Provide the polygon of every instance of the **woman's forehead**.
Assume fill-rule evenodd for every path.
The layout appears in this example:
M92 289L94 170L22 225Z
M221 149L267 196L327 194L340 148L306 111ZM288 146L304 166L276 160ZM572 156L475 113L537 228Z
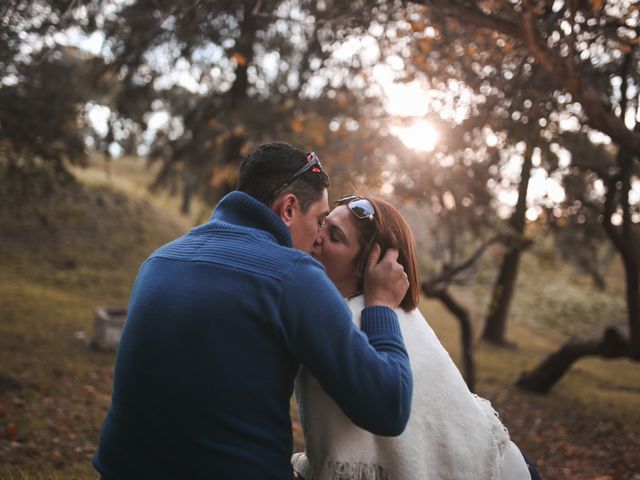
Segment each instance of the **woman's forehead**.
M331 224L339 227L347 233L355 232L356 228L353 215L345 205L341 205L334 208L327 217L326 220Z
M356 221L357 220L349 210L347 206L342 205L334 208L326 218L326 225L331 229L341 232L348 244L353 242L357 242L358 235Z
M350 213L346 205L340 205L333 208L326 219L330 219L337 223L352 223L349 218Z

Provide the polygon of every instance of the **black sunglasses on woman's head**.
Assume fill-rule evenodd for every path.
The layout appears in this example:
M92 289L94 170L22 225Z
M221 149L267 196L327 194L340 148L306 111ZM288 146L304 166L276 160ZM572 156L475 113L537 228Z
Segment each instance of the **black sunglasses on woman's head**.
M371 202L356 195L348 195L340 198L335 202L338 205L346 205L353 214L359 219L368 219L373 222L375 211Z

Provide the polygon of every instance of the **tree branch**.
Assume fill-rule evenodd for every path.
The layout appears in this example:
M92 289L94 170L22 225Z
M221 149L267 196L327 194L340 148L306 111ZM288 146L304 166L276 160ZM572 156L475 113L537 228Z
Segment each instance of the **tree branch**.
M475 5L464 4L459 1L441 0L413 0L408 2L415 4L434 8L440 10L441 15L457 20L463 24L469 24L481 28L485 28L517 38L522 39L522 31L521 27L518 23L502 17L486 13Z
M523 372L516 384L517 386L526 390L541 393L547 393L553 386L569 369L579 359L586 356L595 356L607 358L614 358L629 357L637 360L631 351L629 343L614 327L610 327L605 330L602 340L578 341L570 341L548 357L531 372Z
M439 296L441 291L443 290L442 285L447 285L451 283L456 275L472 266L481 256L488 247L496 243L503 242L505 238L501 235L497 235L483 242L467 259L455 266L445 266L440 274L434 278L423 282L421 286L426 295L431 296Z
M455 18L463 24L491 30L511 37L523 43L530 51L536 61L540 63L557 85L571 94L574 99L580 103L592 127L606 134L620 145L634 152L640 152L640 135L629 130L624 123L624 119L618 118L606 105L598 90L583 81L576 70L568 65L565 59L549 49L542 41L536 24L537 18L534 2L530 0L524 0L525 7L520 14L521 22L486 13L475 5L452 0L414 0L408 3L436 8L439 14L451 18Z
M558 85L566 90L580 103L588 118L589 123L595 128L610 136L613 140L621 146L635 152L640 152L640 136L626 128L624 120L617 117L614 112L609 109L600 97L600 93L590 85L584 82L574 69L569 67L564 60L556 53L550 50L541 40L536 24L536 18L532 0L525 0L525 8L521 14L526 44L535 58L555 80Z

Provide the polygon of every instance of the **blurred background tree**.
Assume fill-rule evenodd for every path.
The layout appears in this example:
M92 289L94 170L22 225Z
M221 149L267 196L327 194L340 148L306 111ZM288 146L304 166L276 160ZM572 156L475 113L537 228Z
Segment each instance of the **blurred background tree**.
M640 359L640 264L638 260L638 201L630 202L629 192L638 182L638 156L640 152L638 43L638 4L628 1L559 1L551 2L435 1L407 2L408 8L402 14L416 39L414 49L405 49L402 54L432 76L440 69L445 69L447 79L457 74L468 87L478 86L482 108L504 99L503 111L514 121L526 125L532 124L520 179L527 181L533 149L541 146L548 167L557 168L556 152L566 147L568 134L581 134L582 141L588 144L599 143L595 130L609 136L617 153L607 156L574 157L585 150L564 150L570 158L561 174L569 184L571 171L586 170L597 174L590 179L604 185L604 194L591 197L588 203L592 209L599 200L597 219L623 260L625 270L629 339L624 339L614 327L607 329L601 341L570 342L530 374L524 374L518 382L521 387L546 392L578 358L587 355ZM506 255L494 290L483 338L499 343L504 342L504 326L516 273L519 247ZM517 202L509 223L516 234L523 231L523 202ZM586 219L582 213L569 209L557 215L577 214ZM514 129L508 129L509 138L516 137ZM526 196L526 187L518 190L520 196ZM593 186L585 183L585 191Z
M357 164L370 156L384 159L387 142L373 118L381 108L379 98L372 94L362 72L371 66L356 54L343 58L338 53L352 32L351 19L368 7L367 2L264 1L248 0L241 2L203 1L180 4L167 1L131 2L114 11L103 10L96 22L104 34L102 75L120 79L106 105L111 113L108 124L109 136L122 148L127 138L134 138L130 145L140 147L153 122L155 132L152 144L143 149L150 159L161 163L162 167L153 188L168 188L182 193L184 213L189 212L192 195L197 194L211 201L233 189L238 162L252 145L275 138L323 151L322 160L344 176L333 174L339 184L354 180L347 172L365 172L371 179L376 177L381 161L368 161L364 170ZM349 131L349 142L343 141Z
M572 342L518 383L523 387L545 392L583 354L640 358L639 164L639 7L630 0L483 1L463 0L360 0L353 2L325 0L200 0L184 3L161 0L61 0L50 2L13 0L0 6L0 160L3 193L11 198L40 195L70 180L68 165L85 163L88 154L101 154L108 164L121 155L138 155L159 166L151 190L165 189L181 197L182 212L189 212L196 196L212 204L234 187L238 162L253 145L277 138L317 152L332 176L333 191L339 193L363 187L414 207L427 233L422 248L425 295L436 297L460 320L466 380L474 386L473 333L469 312L450 287L464 285L477 276L477 264L486 253L497 255L481 338L498 345L508 345L508 319L522 253L543 235L553 233L558 251L603 286L602 271L613 251L621 256L625 270L628 337L611 328L600 341ZM394 112L387 97L390 83L418 88L402 113Z
M101 60L75 47L62 45L55 41L55 35L74 24L76 20L73 2L59 1L17 1L4 2L0 9L0 70L2 74L0 88L0 167L6 176L2 186L18 201L29 195L41 195L49 191L57 183L70 181L70 176L64 164L85 162L87 149L84 139L85 130L89 127L82 113L85 104L99 92L99 86L93 81L92 70Z
M400 207L416 234L426 318L458 364L469 387L494 402L517 442L538 462L546 478L635 478L640 460L638 434L640 195L640 6L636 0L224 0L6 0L0 2L0 293L3 302L0 333L0 459L0 475L91 477L90 461L112 385L113 356L89 353L80 339L91 329L90 310L103 302L124 305L140 261L159 245L206 218L218 199L235 186L238 162L255 144L279 139L318 153L332 180L332 196L359 190L382 196ZM300 428L294 428L298 448L302 448Z

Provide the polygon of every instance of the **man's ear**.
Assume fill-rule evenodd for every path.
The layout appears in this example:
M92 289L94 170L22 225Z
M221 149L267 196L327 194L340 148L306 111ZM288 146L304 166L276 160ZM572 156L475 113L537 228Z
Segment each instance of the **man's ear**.
M273 203L272 209L284 223L288 226L290 226L293 220L298 203L297 197L293 194L289 193L281 196L277 201Z

